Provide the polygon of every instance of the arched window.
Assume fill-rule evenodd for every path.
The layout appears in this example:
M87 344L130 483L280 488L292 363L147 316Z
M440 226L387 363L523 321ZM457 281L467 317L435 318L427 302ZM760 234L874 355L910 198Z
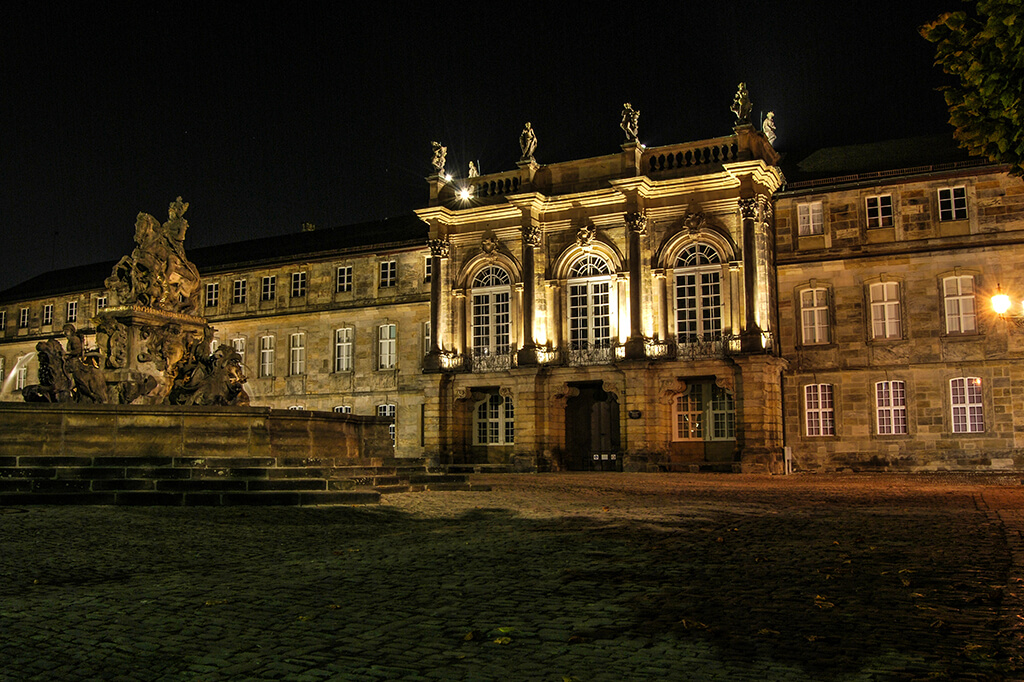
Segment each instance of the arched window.
M722 292L721 279L722 259L717 250L709 244L697 242L686 247L678 256L674 269L676 324L677 340L681 343L720 339L722 333Z
M472 353L475 358L510 354L510 289L511 279L505 270L496 266L488 266L481 270L472 281Z
M611 299L610 295L611 283L610 276L611 272L607 262L600 256L589 254L581 257L574 262L569 271L568 289L569 343L570 350L584 350L598 348L609 348L611 344Z

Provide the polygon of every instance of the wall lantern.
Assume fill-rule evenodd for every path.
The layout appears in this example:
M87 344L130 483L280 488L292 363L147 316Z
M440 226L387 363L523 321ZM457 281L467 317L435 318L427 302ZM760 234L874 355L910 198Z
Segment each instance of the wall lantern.
M1010 312L1012 304L1009 296L1002 292L1001 285L997 284L997 293L991 297L991 304L994 312L1002 318L1013 322L1016 326L1024 328L1024 301L1021 302L1021 311L1016 313Z

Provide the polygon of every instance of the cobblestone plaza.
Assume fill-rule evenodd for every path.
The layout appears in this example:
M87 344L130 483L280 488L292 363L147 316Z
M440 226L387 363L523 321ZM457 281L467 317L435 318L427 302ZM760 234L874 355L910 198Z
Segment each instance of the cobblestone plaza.
M473 482L493 486L490 492L433 492L387 495L380 506L292 508L0 507L0 679L5 680L576 680L1021 680L1021 592L1024 575L1024 491L1018 478L989 476L803 475L784 477L741 475L551 474L474 477Z

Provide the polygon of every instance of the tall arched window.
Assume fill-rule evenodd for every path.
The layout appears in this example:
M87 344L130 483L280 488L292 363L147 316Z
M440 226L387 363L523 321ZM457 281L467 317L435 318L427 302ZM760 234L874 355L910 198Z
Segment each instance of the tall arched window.
M610 269L607 262L600 256L589 254L581 257L573 263L569 271L568 286L569 346L570 350L584 350L596 348L609 348L611 344L611 330Z
M675 283L675 299L677 340L682 343L719 339L722 334L722 314L721 257L717 250L709 244L697 242L686 247L677 258L674 271Z
M483 357L499 355L507 356L510 352L510 289L511 279L506 271L496 266L487 266L477 274L472 283L472 353L474 357Z

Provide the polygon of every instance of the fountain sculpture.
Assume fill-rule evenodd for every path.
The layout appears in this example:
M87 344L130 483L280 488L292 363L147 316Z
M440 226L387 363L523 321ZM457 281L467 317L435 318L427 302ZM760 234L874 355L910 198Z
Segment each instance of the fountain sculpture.
M72 324L65 325L66 348L56 338L38 342L39 384L27 386L22 393L27 402L207 405L249 405L249 398L243 387L246 380L240 355L230 346L222 346L211 352L213 330L202 317L196 316L201 281L197 267L186 258L183 241L189 224L183 217L189 205L179 197L169 205L169 219L162 224L150 214L139 212L135 225L135 249L116 264L105 283L110 304L94 318L98 347L86 350L83 337Z

